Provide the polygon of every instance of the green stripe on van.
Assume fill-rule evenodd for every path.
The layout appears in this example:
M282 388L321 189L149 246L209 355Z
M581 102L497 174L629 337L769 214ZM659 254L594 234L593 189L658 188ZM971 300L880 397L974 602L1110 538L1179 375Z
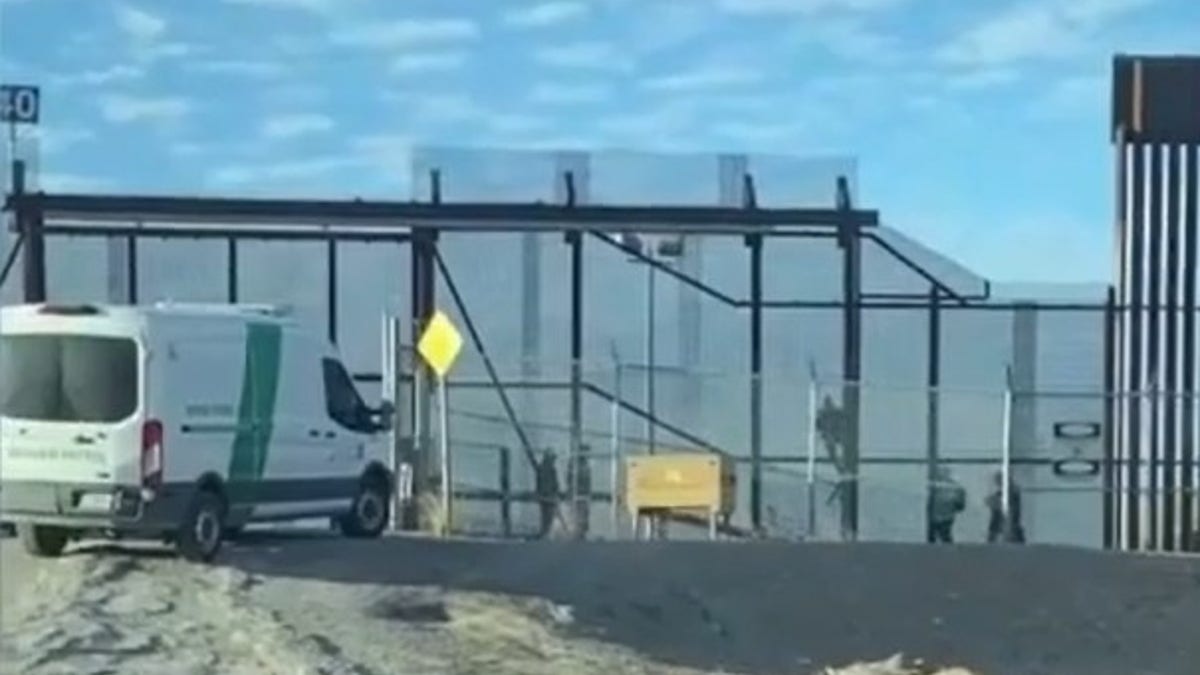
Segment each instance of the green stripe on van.
M243 382L238 411L237 431L233 443L228 474L230 481L258 480L262 477L272 434L280 371L282 330L278 325L252 323L247 326L247 335Z

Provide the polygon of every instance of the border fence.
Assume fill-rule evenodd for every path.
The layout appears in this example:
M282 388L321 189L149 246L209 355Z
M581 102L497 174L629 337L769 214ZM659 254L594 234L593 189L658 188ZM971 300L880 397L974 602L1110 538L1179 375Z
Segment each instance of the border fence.
M1023 488L1029 519L1065 498L1024 475L1052 460L1034 452L1047 420L1081 423L1108 449L1117 430L1108 405L1084 405L1086 416L1043 414L1053 396L1020 392L1118 392L1113 370L1114 322L1141 309L1118 303L1113 289L1095 288L1081 298L1005 300L988 283L887 226L878 212L854 206L853 164L738 156L651 157L652 172L636 155L431 150L417 155L413 200L327 200L44 193L16 181L6 201L12 232L1 275L28 300L139 302L194 299L291 303L339 345L362 382L380 382L379 314L399 317L394 339L411 344L436 308L446 311L471 339L451 378L452 440L475 463L455 474L468 529L519 534L527 529L534 452L551 446L573 466L590 466L597 505L584 510L594 536L621 536L612 509L613 458L673 447L724 453L739 463L737 527L759 535L785 538L922 539L930 472L945 464L970 488L959 527L977 535L988 512L979 499L991 472ZM431 380L420 364L406 356L402 391L390 392L403 414L393 461L413 463L417 491L434 489ZM1129 545L1119 528L1134 504L1163 495L1118 477L1095 507L1102 547ZM847 415L840 471L819 450L810 407L827 396ZM1078 540L1096 546L1089 523L1030 527L1030 536ZM1139 464L1125 476L1168 470L1160 464ZM421 515L407 508L398 524L416 528ZM1122 467L1123 457L1102 453L1109 466ZM1181 493L1182 512L1200 502ZM1194 476L1195 461L1172 474Z

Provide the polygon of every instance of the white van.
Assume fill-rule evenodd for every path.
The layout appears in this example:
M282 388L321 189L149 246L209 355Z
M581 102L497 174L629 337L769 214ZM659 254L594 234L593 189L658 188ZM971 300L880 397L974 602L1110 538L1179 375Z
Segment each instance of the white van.
M71 539L96 530L122 535L164 537L187 559L208 561L217 553L225 536L250 522L329 516L351 537L378 537L388 521L391 477L387 469L385 432L391 423L392 407L368 408L332 346L275 308L243 305L61 306L43 304L3 307L0 316L0 519L15 523L26 551L39 556L57 556Z

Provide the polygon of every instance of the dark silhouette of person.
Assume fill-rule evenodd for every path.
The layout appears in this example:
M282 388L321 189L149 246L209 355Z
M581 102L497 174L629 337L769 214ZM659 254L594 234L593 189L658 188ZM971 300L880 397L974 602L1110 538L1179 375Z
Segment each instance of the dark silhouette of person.
M998 471L993 474L993 488L985 500L990 513L988 529L988 543L994 543L1001 540L1010 543L1024 543L1025 537L1021 520L1021 495L1014 482L1010 478L1008 493L1009 507L1006 521L1004 510L1003 497L1003 473Z
M550 534L558 509L560 490L555 452L546 450L537 466L535 477L535 489L540 511L540 526L538 534L538 538L545 538Z
M934 481L931 487L929 505L930 540L933 543L953 543L953 529L956 518L966 507L966 490L951 475L950 471L944 467L936 467L934 475Z

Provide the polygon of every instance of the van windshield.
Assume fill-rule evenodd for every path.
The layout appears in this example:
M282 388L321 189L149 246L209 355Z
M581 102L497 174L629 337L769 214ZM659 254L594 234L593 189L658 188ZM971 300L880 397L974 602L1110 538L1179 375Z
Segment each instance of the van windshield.
M0 414L7 417L30 420L72 422L116 422L127 418L136 410L138 385L138 347L132 339L81 335L0 335Z

